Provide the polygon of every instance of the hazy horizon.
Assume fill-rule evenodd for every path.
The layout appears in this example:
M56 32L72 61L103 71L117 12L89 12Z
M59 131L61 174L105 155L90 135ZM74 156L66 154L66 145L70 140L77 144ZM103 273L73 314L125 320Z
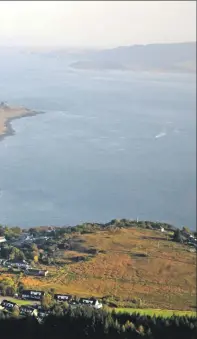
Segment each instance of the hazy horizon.
M111 47L94 46L90 47L91 46L74 46L60 45L56 46L52 45L46 45L42 46L36 45L29 45L25 44L17 45L0 45L0 48L13 49L25 49L44 50L56 50L63 49L77 51L77 50L82 51L92 51L96 50L113 49L124 47L144 46L157 45L166 45L185 44L196 43L196 41L188 41L178 42L174 41L176 42L169 42L171 43L165 42L162 43L160 42L144 44L132 44L122 45L118 45Z
M158 2L152 1L97 1L41 1L37 2L33 1L24 2L22 1L0 1L0 46L11 47L66 48L88 48L92 49L99 48L112 48L120 46L141 45L164 43L169 43L192 42L196 41L196 1L162 1Z

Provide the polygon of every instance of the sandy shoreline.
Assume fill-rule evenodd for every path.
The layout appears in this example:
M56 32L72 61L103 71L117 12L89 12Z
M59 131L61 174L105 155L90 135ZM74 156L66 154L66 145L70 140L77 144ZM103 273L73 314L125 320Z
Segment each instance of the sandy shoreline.
M30 117L34 116L38 114L42 114L45 112L38 111L34 111L21 107L23 108L17 107L10 107L5 109L5 108L0 107L0 141L4 139L6 136L10 136L15 134L15 132L12 126L12 121L16 119L20 119L24 117Z

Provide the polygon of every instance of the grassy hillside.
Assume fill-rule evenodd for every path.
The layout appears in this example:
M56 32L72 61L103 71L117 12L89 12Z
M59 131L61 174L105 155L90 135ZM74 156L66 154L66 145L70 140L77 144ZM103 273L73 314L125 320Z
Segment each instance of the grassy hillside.
M50 273L46 278L20 277L21 281L28 287L43 289L55 288L56 292L69 293L76 295L104 297L109 301L121 307L140 308L149 308L190 310L195 309L196 301L196 253L190 253L185 245L170 241L168 236L159 231L133 228L129 229L122 228L113 230L99 231L88 234L75 234L70 236L72 241L72 249L63 251L59 264L48 267ZM93 250L90 255L87 250Z

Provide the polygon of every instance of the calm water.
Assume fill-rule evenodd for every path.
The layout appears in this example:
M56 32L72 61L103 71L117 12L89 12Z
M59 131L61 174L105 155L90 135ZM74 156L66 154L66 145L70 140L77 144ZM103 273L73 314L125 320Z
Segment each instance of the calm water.
M72 72L67 66L69 61L29 55L6 56L0 56L0 100L6 100L12 104L21 104L33 109L42 110L47 113L35 117L19 119L12 123L17 134L5 138L0 144L0 224L29 226L42 225L65 225L88 221L108 221L113 218L134 218L166 221L179 226L187 225L194 229L196 221L196 174L195 159L196 155L195 142L196 135L195 90L195 78L187 75L162 75L104 72Z

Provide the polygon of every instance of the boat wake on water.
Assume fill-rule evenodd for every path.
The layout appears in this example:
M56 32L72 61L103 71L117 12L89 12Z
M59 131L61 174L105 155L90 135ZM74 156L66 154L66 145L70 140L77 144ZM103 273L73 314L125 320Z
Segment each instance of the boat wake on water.
M155 135L155 139L161 138L166 136L167 135L178 134L180 132L179 129L178 129L174 127L172 122L167 122L166 125L159 134Z
M156 138L154 139L160 138L166 136L166 133L164 132L160 133L154 137Z

